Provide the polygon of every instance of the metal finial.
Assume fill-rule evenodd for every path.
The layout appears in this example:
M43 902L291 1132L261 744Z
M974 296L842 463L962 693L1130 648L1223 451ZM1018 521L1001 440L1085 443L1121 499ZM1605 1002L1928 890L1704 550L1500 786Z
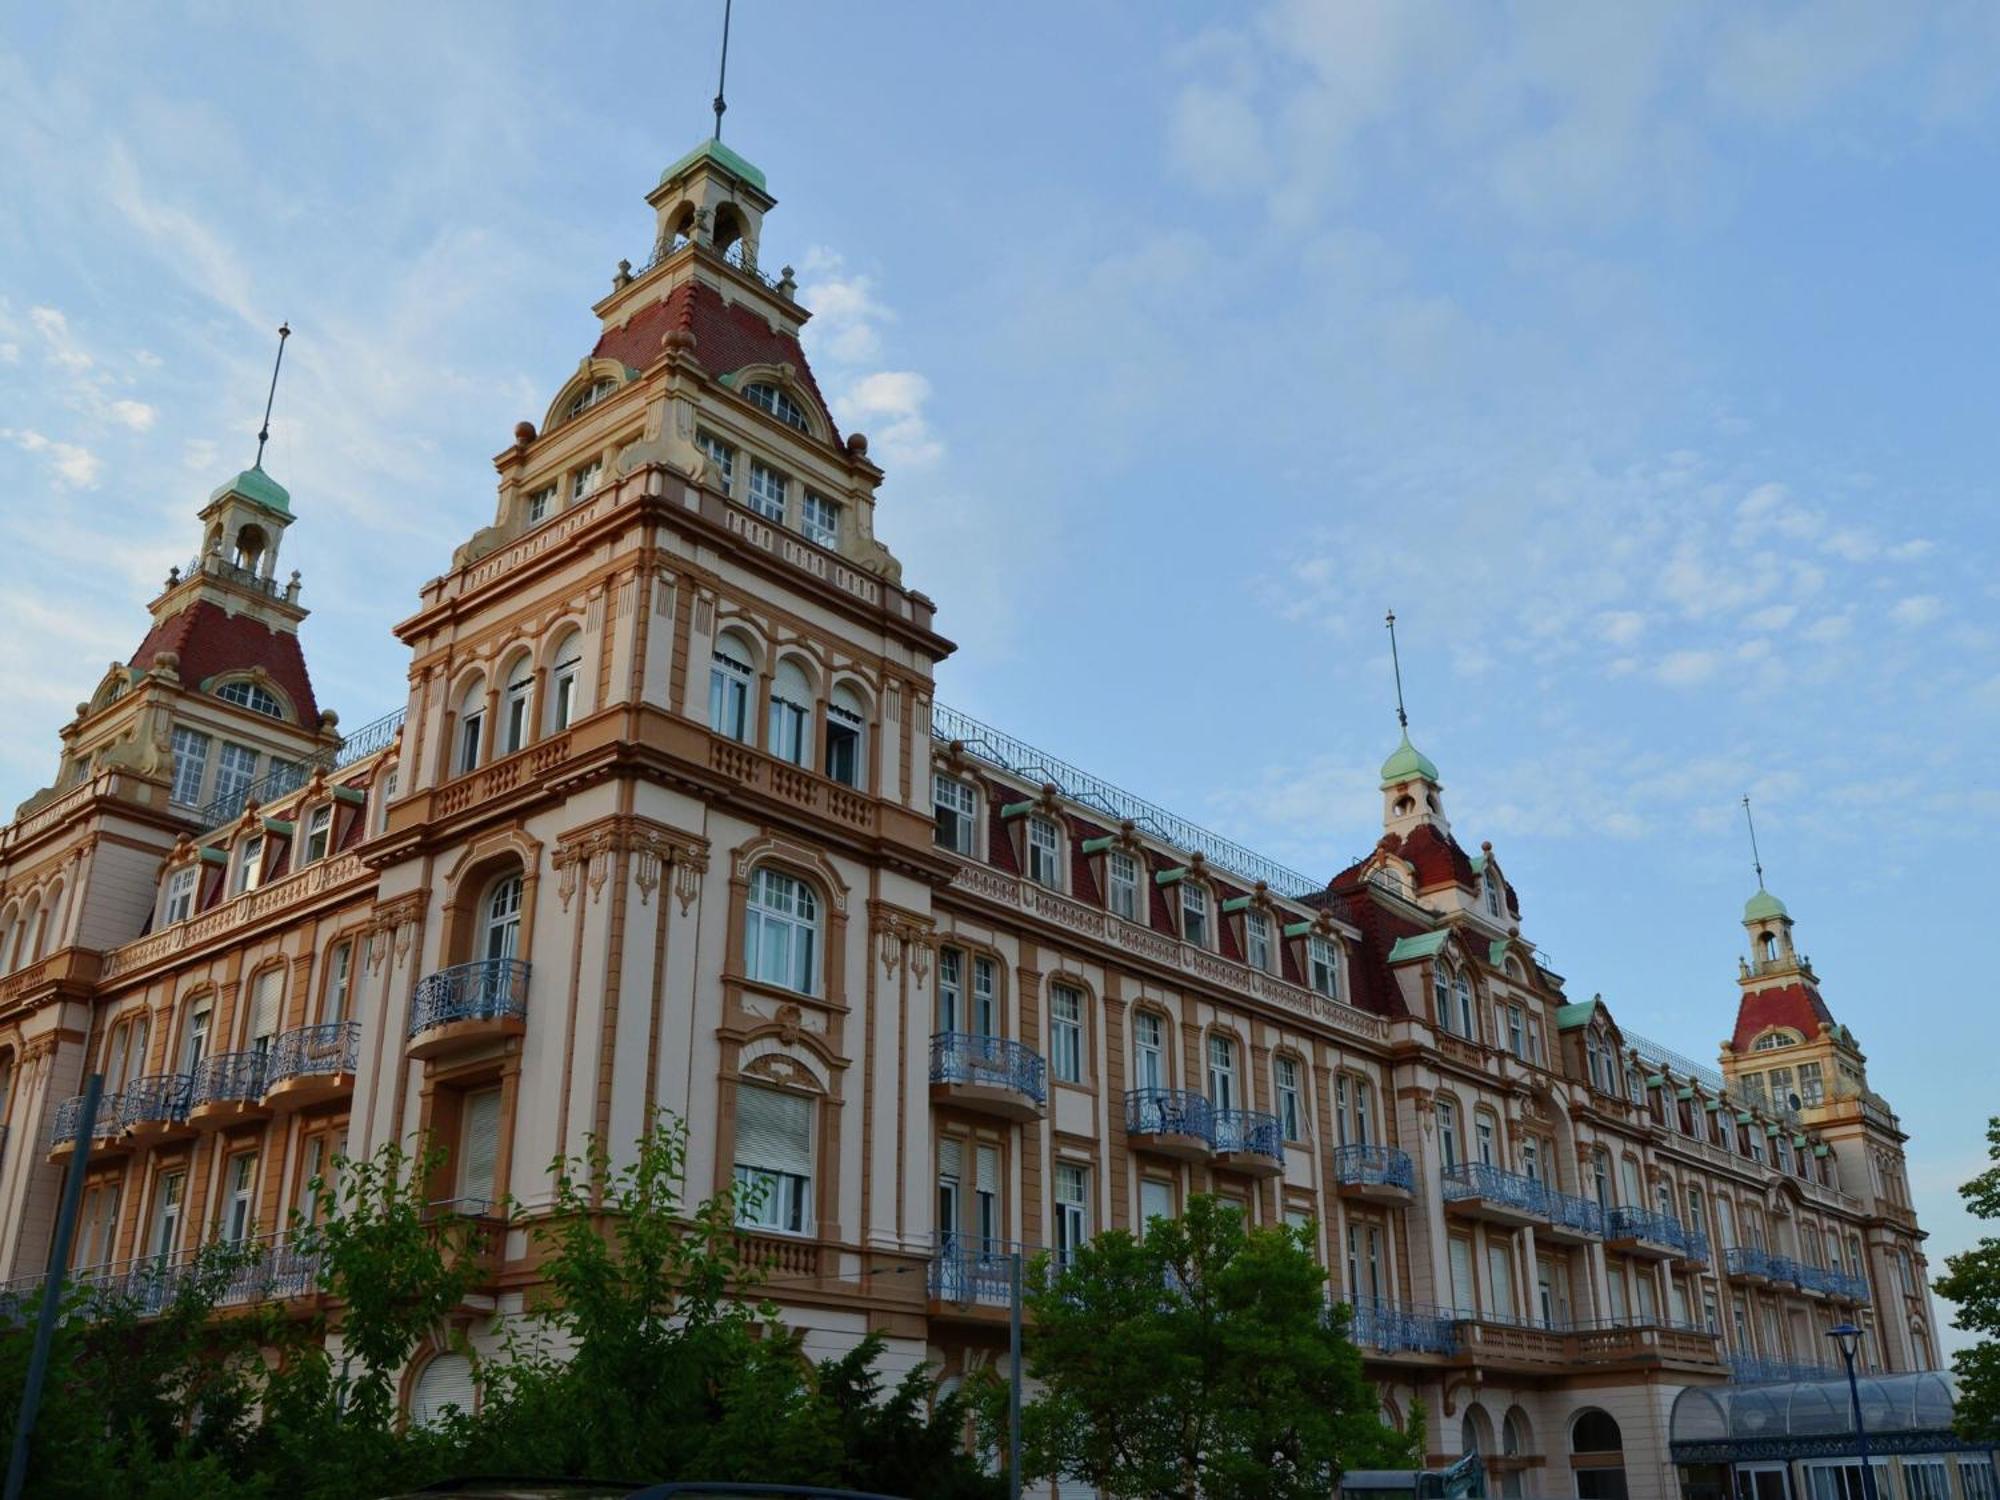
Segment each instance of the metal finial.
M713 102L715 121L713 140L720 142L723 115L726 109L725 92L727 57L731 11L733 0L725 0L725 15L722 39L717 93Z
M1400 676L1400 665L1394 626L1396 618L1392 609L1386 613L1386 624L1391 644L1399 726L1406 732L1408 722L1404 704L1403 691Z
M1751 807L1750 797L1746 794L1742 799L1753 855L1753 867L1757 876L1760 891L1764 889L1764 875L1757 843Z
M288 324L281 324L278 331L279 343L267 398L267 402L262 425L259 432L257 452L253 467L261 468L261 458L269 437L269 423L275 395L275 389L282 360L285 343L291 333Z

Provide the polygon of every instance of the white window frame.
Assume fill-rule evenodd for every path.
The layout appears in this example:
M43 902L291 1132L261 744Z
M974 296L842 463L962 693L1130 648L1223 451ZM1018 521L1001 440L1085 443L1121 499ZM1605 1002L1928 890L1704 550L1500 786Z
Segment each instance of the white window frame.
M1089 1239L1089 1168L1078 1164L1060 1161L1055 1164L1053 1194L1054 1202L1053 1247L1055 1263L1060 1267L1069 1265L1078 1251Z
M257 755L255 749L224 740L218 754L214 790L210 801L241 798L256 781Z
M866 742L864 717L853 709L838 702L830 696L827 703L823 769L828 779L859 790L866 779L864 753ZM837 750L843 749L850 761L851 775L839 774Z
M557 483L551 482L529 493L525 502L525 519L530 526L535 525L546 519L553 510L558 491Z
M169 926L185 920L192 915L199 882L200 866L190 863L176 869L167 876L163 909L162 924Z
M718 641L711 654L709 707L712 732L740 743L754 743L755 722L752 710L755 688L755 672L751 664L727 652L724 642Z
M229 1244L242 1244L252 1235L255 1221L257 1151L251 1150L239 1152L227 1158L229 1183L224 1207L222 1237Z
M1336 1000L1341 999L1340 970L1341 948L1332 938L1320 934L1310 934L1307 941L1309 986L1318 994Z
M262 884L265 840L263 834L249 836L238 848L231 889L234 896L239 896L256 890Z
M745 907L744 963L746 975L754 981L807 994L816 994L821 930L819 895L807 881L766 865L753 869Z
M1107 853L1106 870L1107 908L1115 915L1125 920L1135 922L1139 920L1139 861L1127 850L1113 849Z
M705 429L697 429L696 443L718 472L721 480L720 489L725 496L733 496L734 465L736 456L736 448Z
M574 642L572 654L556 662L551 670L550 732L559 732L568 728L574 716L580 679L581 655L581 632L573 632L566 640Z
M745 386L743 393L746 400L800 432L810 432L810 426L804 409L790 393L781 386L769 381L758 381Z
M510 874L494 882L488 890L483 905L484 917L482 955L488 961L511 961L518 955L524 890L524 880L519 874Z
M1164 1043L1165 1025L1158 1013L1142 1010L1134 1013L1133 1022L1134 1048L1134 1087L1140 1089L1160 1089L1167 1087L1168 1073Z
M790 476L783 471L760 460L752 459L745 503L750 510L764 520L777 524L785 524L789 511Z
M1237 1098L1237 1051L1234 1038L1224 1034L1211 1034L1208 1040L1207 1055L1208 1096L1211 1104L1216 1110L1240 1108Z
M768 693L765 749L774 756L792 765L807 766L811 761L812 739L811 729L813 710L810 687L802 670L789 660L780 659ZM793 696L788 696L780 688L788 676L791 680Z
M181 806L199 806L213 737L186 726L177 726L172 733L172 748L175 760L175 771L171 800Z
M1272 969L1273 947L1271 922L1268 914L1254 907L1244 911L1245 950L1246 960L1252 968L1268 973Z
M942 772L933 772L934 843L956 853L969 856L973 854L977 833L978 793L969 783ZM945 817L950 814L951 837L947 837Z
M532 712L534 679L531 665L525 659L516 666L503 692L502 705L502 743L498 750L501 755L513 754L527 747L533 736Z
M1050 1050L1049 1065L1052 1076L1058 1081L1079 1084L1084 1082L1085 1047L1084 1042L1084 998L1082 990L1070 985L1058 983L1050 987Z
M1288 1141L1304 1140L1304 1113L1300 1087L1298 1059L1281 1054L1274 1058L1274 1087L1277 1112L1284 1138Z
M596 491L602 481L603 463L600 457L580 466L571 473L569 488L571 505L575 504L587 498Z
M1181 919L1183 940L1194 946L1205 949L1210 945L1209 903L1207 888L1197 881L1183 878L1181 885Z
M841 507L835 502L807 488L803 498L800 529L806 539L828 550L839 550Z
M302 864L310 864L326 858L331 852L331 837L334 807L333 803L323 803L311 809L306 817L306 833L303 843Z
M736 1222L741 1226L768 1233L808 1236L814 1232L813 1169L817 1159L817 1114L809 1099L803 1111L806 1129L802 1155L805 1172L766 1162L737 1160L733 1165L733 1179L739 1191L736 1207ZM750 1090L785 1096L787 1092L745 1083L738 1089L738 1120L743 1116L743 1095ZM739 1132L735 1152L739 1158L745 1154L747 1145Z
M1028 878L1035 883L1054 890L1064 889L1061 874L1061 834L1054 821L1046 816L1030 815L1027 821L1025 840L1027 852Z

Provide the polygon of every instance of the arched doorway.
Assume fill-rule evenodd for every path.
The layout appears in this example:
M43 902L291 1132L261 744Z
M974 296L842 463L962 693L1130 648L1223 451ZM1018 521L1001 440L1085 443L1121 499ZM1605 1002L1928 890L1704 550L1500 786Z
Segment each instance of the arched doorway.
M1580 1412L1573 1421L1571 1429L1571 1463L1575 1476L1577 1500L1627 1500L1628 1494L1622 1448L1622 1434L1616 1420L1601 1409L1590 1408Z

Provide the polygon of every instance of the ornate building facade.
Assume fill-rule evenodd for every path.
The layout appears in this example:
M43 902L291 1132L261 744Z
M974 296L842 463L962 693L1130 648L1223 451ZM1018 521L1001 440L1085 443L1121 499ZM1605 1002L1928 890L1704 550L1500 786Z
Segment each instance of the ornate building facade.
M1404 738L1382 769L1382 839L1329 881L1297 874L936 703L932 669L953 649L873 527L878 470L861 435L839 433L805 360L793 275L764 270L765 177L726 146L703 144L654 188L655 250L595 307L602 333L550 404L497 458L498 506L395 630L411 655L405 706L352 735L316 703L299 642L301 579L275 572L291 497L259 467L235 477L200 509L199 552L151 605L152 628L64 728L59 774L0 834L0 1277L32 1285L45 1263L86 1074L104 1074L72 1272L155 1283L210 1236L260 1242L267 1271L243 1295L311 1295L284 1247L289 1213L331 1158L428 1132L447 1152L431 1196L493 1221L483 1287L459 1318L474 1347L488 1345L534 1279L523 1225L550 1202L549 1161L594 1136L626 1144L659 1106L688 1120L693 1186L757 1188L743 1232L770 1267L772 1293L822 1352L879 1329L902 1364L929 1361L947 1381L1004 1353L1009 1250L1069 1247L1219 1192L1254 1221L1308 1225L1395 1422L1421 1407L1439 1460L1477 1445L1508 1495L1668 1495L1667 1408L1685 1384L1776 1377L1826 1363L1830 1323L1855 1318L1877 1368L1910 1371L1939 1362L1898 1125L1767 891L1749 901L1735 1022L1716 1067L1685 1060L1621 1029L1605 1000L1572 997L1489 844L1469 854L1445 814L1441 773ZM412 1409L477 1397L465 1357L439 1348L407 1372Z

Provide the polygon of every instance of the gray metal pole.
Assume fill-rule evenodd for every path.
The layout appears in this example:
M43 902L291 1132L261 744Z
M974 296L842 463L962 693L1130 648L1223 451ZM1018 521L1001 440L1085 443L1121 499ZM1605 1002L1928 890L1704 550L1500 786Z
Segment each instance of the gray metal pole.
M1010 1256L1010 1311L1009 1354L1010 1366L1009 1421L1010 1428L1009 1489L1010 1500L1020 1500L1022 1492L1021 1461L1022 1335L1022 1254L1017 1248Z
M86 1079L75 1140L49 1258L35 1338L20 1407L5 1481L4 1500L20 1500L25 1483L30 1441L39 1406L75 1228L103 1084L103 1075L93 1073Z
M1864 1500L1878 1500L1870 1456L1867 1434L1858 1392L1858 1382L1855 1366L1855 1351L1850 1348L1847 1339L1839 1340L1845 1364L1852 1406L1852 1412L1862 1473Z

